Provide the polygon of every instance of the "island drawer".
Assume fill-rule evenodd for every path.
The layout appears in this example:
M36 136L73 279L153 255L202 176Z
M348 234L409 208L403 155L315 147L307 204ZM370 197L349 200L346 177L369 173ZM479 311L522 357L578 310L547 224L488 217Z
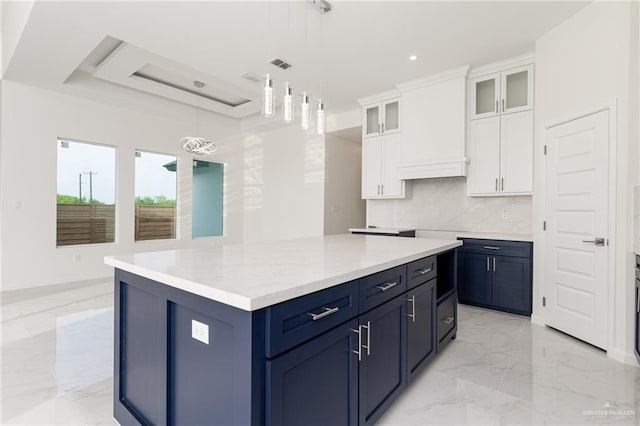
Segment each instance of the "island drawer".
M457 293L453 293L437 305L436 312L436 323L437 343L438 351L442 345L448 342L449 333L457 326Z
M358 315L358 281L349 282L278 304L266 309L266 357L271 358L332 328Z
M532 242L510 241L477 239L471 239L463 238L463 246L458 249L463 252L482 254L492 256L497 255L502 256L525 257L531 257L532 253Z
M406 265L396 267L359 279L359 312L363 313L384 303L407 291L406 274Z
M411 289L432 279L437 276L437 256L434 255L412 262L407 265L408 289Z

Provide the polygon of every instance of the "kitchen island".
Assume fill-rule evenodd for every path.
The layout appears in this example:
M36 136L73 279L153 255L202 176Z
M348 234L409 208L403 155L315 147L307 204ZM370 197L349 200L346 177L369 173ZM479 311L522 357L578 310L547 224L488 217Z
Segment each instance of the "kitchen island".
M122 255L105 258L106 263L115 267L115 343L114 416L120 424L223 424L246 425L373 424L409 383L456 334L456 249L460 241L398 238L358 235L340 235L283 241Z

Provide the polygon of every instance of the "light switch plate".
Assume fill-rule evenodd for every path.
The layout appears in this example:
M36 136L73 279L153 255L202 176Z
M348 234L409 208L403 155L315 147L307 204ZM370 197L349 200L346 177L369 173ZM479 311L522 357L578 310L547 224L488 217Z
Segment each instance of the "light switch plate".
M209 326L203 323L196 320L192 320L192 338L201 342L208 345L209 343Z

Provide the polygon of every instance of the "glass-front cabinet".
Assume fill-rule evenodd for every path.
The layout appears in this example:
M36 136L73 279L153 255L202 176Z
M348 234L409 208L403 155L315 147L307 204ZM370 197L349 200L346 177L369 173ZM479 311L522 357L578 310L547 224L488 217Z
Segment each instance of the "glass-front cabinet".
M498 73L478 77L470 81L471 105L470 115L472 119L485 118L498 115L518 112L533 109L533 65L527 65Z
M394 99L365 107L363 120L365 124L363 127L363 137L367 137L378 136L387 133L392 133L400 131L400 99Z

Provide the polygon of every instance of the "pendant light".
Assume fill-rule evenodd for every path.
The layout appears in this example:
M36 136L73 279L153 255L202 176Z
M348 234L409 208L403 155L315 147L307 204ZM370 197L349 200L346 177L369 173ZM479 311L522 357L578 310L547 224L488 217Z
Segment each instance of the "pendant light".
M316 134L319 135L323 135L325 132L325 118L324 103L323 103L321 98L319 98L317 103L316 120Z
M300 113L301 119L300 117L301 128L305 130L309 129L310 117L310 112L309 97L306 91L303 91L302 94Z
M269 73L267 73L264 81L263 96L263 104L262 113L263 117L269 118L273 116L274 108L273 83L273 81Z
M213 141L207 140L203 137L191 136L185 136L179 142L180 148L184 151L192 154L203 155L213 153L217 148ZM200 134L200 97L198 94L197 99L197 134ZM205 84L200 81L194 81L194 86L198 89L204 88Z
M283 121L286 123L291 123L294 119L294 109L292 89L289 82L286 82L284 86L283 102L282 107Z

